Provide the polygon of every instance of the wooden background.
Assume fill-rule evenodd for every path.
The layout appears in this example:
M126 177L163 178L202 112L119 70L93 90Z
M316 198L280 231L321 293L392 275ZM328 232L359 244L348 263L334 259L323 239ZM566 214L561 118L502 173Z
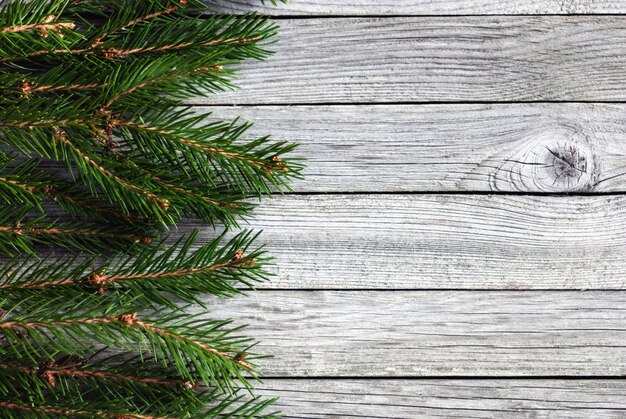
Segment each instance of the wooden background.
M263 239L277 259L276 278L248 297L214 303L210 315L232 317L250 325L249 332L262 341L256 350L275 356L261 362L264 393L281 397L278 407L290 417L310 418L331 417L405 418L428 417L626 417L626 221L626 15L626 0L293 0L290 5L261 7L282 26L277 54L264 63L245 65L239 77L239 91L198 99L192 104L219 117L238 117L257 122L251 134L266 134L303 144L297 154L308 159L306 179L295 184L295 193L268 200L258 209L252 227L265 230ZM259 10L258 0L219 2L218 10L232 12Z

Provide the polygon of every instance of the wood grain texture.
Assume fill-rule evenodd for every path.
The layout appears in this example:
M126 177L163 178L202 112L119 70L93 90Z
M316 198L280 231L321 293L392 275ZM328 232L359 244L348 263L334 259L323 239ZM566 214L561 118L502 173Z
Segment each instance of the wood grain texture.
M453 105L388 105L208 107L198 107L197 112L214 112L214 117L230 119L240 116L255 123L249 134L249 138L272 133L275 138L299 143L300 147L295 156L306 158L305 179L292 185L297 192L454 192L626 192L626 105L568 104L543 104Z
M222 12L235 13L259 11L266 14L277 16L294 16L323 15L327 16L346 15L356 16L371 15L452 15L458 14L470 15L499 14L503 15L516 14L553 14L626 13L626 3L622 0L504 0L497 1L487 0L346 0L339 1L331 0L292 0L287 4L279 4L273 7L268 0L265 5L260 5L258 0L229 0L217 4L212 0L206 0L212 10Z
M268 379L259 386L260 394L281 397L275 406L289 418L325 418L333 416L373 418L503 418L623 418L626 414L626 381L620 380L374 380L317 379L305 380L276 380Z
M258 209L250 226L263 231L260 241L276 259L272 281L262 287L280 288L367 289L626 289L626 196L561 196L415 195L376 195L292 196L269 199ZM215 235L209 230L203 230L204 237Z
M491 102L552 100L563 101L626 101L626 16L597 17L593 16L489 17L472 17L350 18L301 19L281 21L280 42L271 47L278 53L267 61L246 64L237 81L243 89L190 101L193 103L250 104L434 102L487 101Z
M266 291L253 293L248 297L229 300L211 301L208 316L217 318L232 317L240 324L250 324L249 332L262 342L254 348L257 353L273 354L273 358L257 360L263 375L287 377L349 377L544 376L614 376L626 374L626 292L461 292L457 291L415 292Z

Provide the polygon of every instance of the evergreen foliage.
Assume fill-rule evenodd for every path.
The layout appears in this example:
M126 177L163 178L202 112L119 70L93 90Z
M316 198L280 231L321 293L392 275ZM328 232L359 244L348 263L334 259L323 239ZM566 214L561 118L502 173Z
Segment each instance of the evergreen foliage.
M5 260L0 268L0 416L14 418L98 417L113 418L272 417L271 400L254 397L255 355L249 350L254 343L229 321L209 318L206 295L233 296L268 278L265 267L270 260L254 242L253 232L229 233L253 208L251 198L288 189L290 180L301 175L299 161L285 157L296 145L263 137L251 140L246 137L249 124L235 121L218 121L183 104L185 99L233 88L234 68L246 59L264 59L277 27L259 15L228 16L211 14L201 0L7 0L0 9L0 248ZM228 231L204 243L197 231L175 241L160 237L185 217L199 218L211 226L225 225Z

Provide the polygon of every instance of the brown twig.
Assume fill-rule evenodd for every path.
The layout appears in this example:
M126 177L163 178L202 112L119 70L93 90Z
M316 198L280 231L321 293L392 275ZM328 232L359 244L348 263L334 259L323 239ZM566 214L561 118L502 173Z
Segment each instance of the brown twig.
M122 235L115 233L69 229L49 227L49 228L34 227L30 228L26 228L19 226L0 226L0 232L10 233L18 235L27 235L31 236L42 235L69 235L67 234L82 236L95 236L113 238L126 238L130 240L142 241L145 237L137 235Z
M197 42L188 42L184 43L149 47L143 47L125 50L117 48L110 48L103 50L105 58L121 58L130 55L145 53L154 53L179 50L193 46L201 46L230 45L246 45L261 40L261 37L251 37L249 38L235 38L221 39L195 43Z
M119 93L108 101L105 105L106 109L111 106L121 98L138 90L147 86L161 82L169 78L165 76L161 76L148 80L143 83L139 84ZM193 70L184 72L172 72L178 77L182 77L196 73L201 72L212 70L217 71L222 71L224 66L218 65L214 65L212 66L208 66L197 68ZM168 73L167 72L167 76L172 76L172 73Z
M84 324L87 325L102 324L125 325L129 327L133 327L165 337L192 345L219 357L233 362L242 368L249 371L253 370L253 366L245 361L241 355L233 356L203 343L194 340L185 336L173 333L166 329L158 327L150 323L144 322L138 319L137 313L131 313L113 317L84 318L54 321L30 321L25 322L13 321L0 322L0 329L7 329L20 330L32 328L63 327L67 327Z
M62 22L52 23L57 18L53 14L45 18L42 23L21 25L7 27L0 29L0 33L12 33L27 32L35 30L40 32L41 36L44 38L48 37L50 32L53 32L62 35L63 29L70 30L75 29L75 24L72 22Z
M201 273L214 271L224 268L233 268L249 266L257 261L253 259L243 261L243 252L239 250L230 261L215 264L200 268L181 269L173 271L144 274L120 275L105 275L102 273L95 273L86 278L88 282L96 286L101 287L108 283L117 283L127 281L146 279L155 279L172 278ZM43 282L18 284L4 284L0 285L0 289L38 289L53 286L61 286L76 285L79 281L75 279L60 279L58 280L51 280Z
M55 137L58 141L62 142L74 151L81 159L107 177L112 179L116 182L119 183L128 189L145 196L151 201L157 203L163 210L167 210L169 207L169 201L163 198L158 197L157 195L128 182L114 174L104 167L99 164L84 153L69 140L63 131L57 127L53 127Z
M111 208L101 207L76 199L69 195L60 192L51 186L36 186L21 182L11 179L0 177L0 183L4 183L16 186L30 192L40 192L48 198L57 202L60 199L70 202L74 205L95 210L99 212L112 214L116 216L138 221L149 222L150 220L144 217L127 214L117 211ZM144 237L140 237L140 241L144 239Z
M20 182L13 179L11 179L0 177L0 182L16 186L27 191L31 192L37 190L38 188L37 186L29 185L25 183Z
M179 0L180 6L173 5L166 8L166 9L142 16L132 20L123 25L104 34L94 40L91 47L96 47L100 45L104 39L112 34L128 28L134 26L135 24L143 22L154 18L172 13L187 5L187 0Z
M36 406L21 404L10 402L0 401L0 407L13 410L19 410L28 412L45 414L60 415L65 417L82 416L118 419L169 419L166 417L159 417L136 414L115 414L98 411L75 410L69 409L64 409L42 406Z
M79 126L82 124L89 124L94 122L93 120L77 119L62 119L60 120L48 120L26 121L17 121L13 120L4 121L0 121L0 128L14 128L33 129L41 127L57 128L59 126Z
M114 216L142 222L154 222L150 218L142 217L138 215L129 214L118 211L112 208L105 207L101 207L76 199L69 195L59 193L51 188L39 188L48 190L46 191L42 190L42 192L50 198L56 201L60 198L63 200L70 202L74 205L94 210L103 213L113 214ZM145 237L141 236L140 240L145 240Z
M235 160L243 161L247 163L261 168L267 171L274 170L279 170L283 172L287 172L288 168L279 156L272 157L272 165L263 161L251 159L240 155L234 152L230 152L222 149L205 145L191 139L181 137L172 132L129 121L119 121L117 127L126 127L165 136L175 140L188 147L197 149L207 153L224 157Z
M171 387L196 388L198 384L190 381L164 379L137 375L129 375L121 373L93 370L71 366L63 365L56 361L48 361L37 367L28 367L20 365L6 364L0 364L0 368L15 370L31 375L38 375L44 378L52 387L56 386L56 376L63 376L87 378L95 378L116 380L123 381L130 381L145 384L151 384Z
M151 173L147 172L145 173L150 176L150 179L162 186L166 188L171 189L184 194L190 197L195 198L200 197L203 201L220 208L227 208L236 209L241 207L238 203L223 203L210 198L205 196L198 196L194 191L180 187L170 183ZM130 160L126 162L135 168L140 171L145 171L139 166L135 163Z
M168 337L173 339L191 344L220 357L231 361L237 364L241 367L249 371L253 370L253 366L250 364L244 361L242 355L232 356L224 352L218 350L212 347L184 336L172 333L166 329L160 328L148 323L138 320L136 312L131 314L123 315L119 317L119 320L131 326L135 326L164 337Z
M66 90L89 90L104 87L105 83L79 84L61 85L57 86L47 85L37 85L33 82L29 82L25 81L20 86L23 95L27 97L34 93L47 92L52 92Z
M247 45L262 40L262 37L251 37L249 38L235 38L221 39L196 43L195 42L149 47L144 47L125 50L113 47L104 49L99 49L99 45L76 49L72 49L42 50L31 53L23 57L5 57L0 59L0 62L5 62L23 58L33 58L48 54L97 55L102 55L106 58L122 58L129 55L144 53L152 53L159 52L174 51L192 46L201 46L230 45Z

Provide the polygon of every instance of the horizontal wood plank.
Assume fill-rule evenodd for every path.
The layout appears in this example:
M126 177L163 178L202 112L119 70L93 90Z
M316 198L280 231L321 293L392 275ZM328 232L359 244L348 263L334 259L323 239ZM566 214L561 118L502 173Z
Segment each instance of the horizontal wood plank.
M275 277L262 287L278 288L375 289L626 289L626 196L543 196L435 195L367 195L299 196L291 195L267 200L257 210L249 226L264 231L258 243L267 243L268 252L276 257ZM215 234L205 228L202 235L209 237ZM184 227L202 226L189 222Z
M205 0L212 10L220 12L237 13L252 12L256 11L275 16L298 16L320 15L328 16L345 15L357 16L372 15L450 15L458 14L469 15L500 14L504 15L515 14L571 14L626 13L626 3L622 0L595 0L591 1L569 0L502 0L498 1L486 0L347 0L340 1L330 0L292 0L287 4L280 3L273 5L267 0L265 5L260 5L258 0L230 0L217 3L213 0Z
M622 192L626 191L626 105L570 104L539 104L455 105L391 105L204 107L197 107L197 112L213 112L216 118L234 118L239 117L256 123L249 132L249 138L272 133L275 138L300 143L296 156L306 158L305 178L293 184L297 192L455 192Z
M504 417L511 418L548 417L553 418L623 418L626 414L626 381L622 380L376 380L317 379L303 380L268 380L258 386L261 395L280 397L275 407L283 412L286 418L325 418L332 416L375 418L500 418Z
M433 377L580 376L613 376L626 375L626 292L511 292L407 291L401 292L275 291L253 292L250 296L228 300L211 301L207 315L216 318L234 317L238 324L250 324L249 331L261 342L254 348L257 353L272 354L273 358L257 360L263 375L286 377Z
M259 104L408 102L523 101L551 100L564 101L626 101L626 16L597 16L479 17L351 18L297 19L281 21L280 42L271 47L278 53L267 61L246 64L237 81L242 90L197 98L190 103Z

